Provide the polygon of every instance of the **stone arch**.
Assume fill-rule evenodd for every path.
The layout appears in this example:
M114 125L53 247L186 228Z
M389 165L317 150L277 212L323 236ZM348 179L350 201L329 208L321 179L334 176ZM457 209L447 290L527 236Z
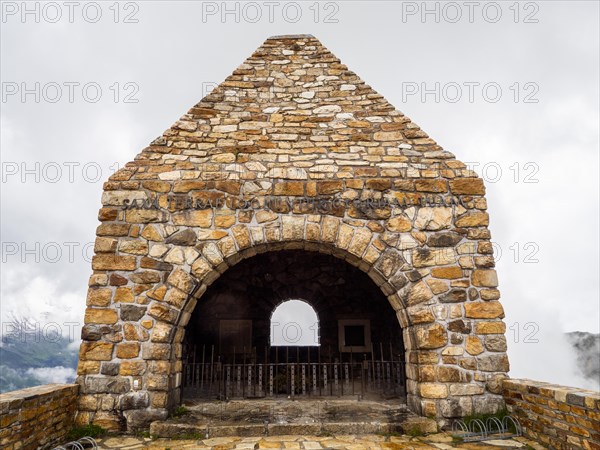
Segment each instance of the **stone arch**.
M360 247L365 247L362 253L357 251L352 252L340 245L336 240L326 243L305 241L298 235L292 235L287 239L283 237L267 243L245 246L237 251L229 252L227 256L221 254L222 258L212 252L212 266L209 258L199 259L200 263L195 272L188 273L184 268L174 268L169 275L167 281L171 286L166 294L167 302L169 295L185 299L176 322L174 323L175 331L169 334L173 338L168 343L171 347L170 358L179 371L171 375L177 376L181 369L178 360L182 353L178 346L183 340L185 328L197 303L208 288L213 283L230 268L242 261L262 253L293 249L318 252L332 255L356 267L368 275L383 293L396 314L403 334L407 367L407 381L419 371L413 368L420 364L418 358L409 363L409 355L417 351L415 346L418 341L415 334L415 325L405 303L412 283L408 281L398 288L393 286L389 276L385 275L384 270L391 271L385 259L393 259L392 252L382 254L371 264L360 258L369 250L371 243ZM417 399L416 383L409 383L408 400L415 410L421 407ZM225 244L222 239L217 246L228 248L232 242L227 238ZM171 405L179 401L178 395L171 394ZM238 228L238 234L243 234ZM400 271L399 265L395 270ZM161 313L155 315L160 318ZM214 246L210 252L215 251Z

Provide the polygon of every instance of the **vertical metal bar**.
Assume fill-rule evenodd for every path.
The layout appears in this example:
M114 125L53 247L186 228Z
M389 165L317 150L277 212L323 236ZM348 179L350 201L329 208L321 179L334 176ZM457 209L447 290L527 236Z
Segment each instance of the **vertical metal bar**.
M231 366L228 364L226 368L226 374L225 393L225 399L229 399L229 389L231 377Z
M350 375L352 386L352 395L356 394L355 393L354 379L353 372L353 350L351 345L350 350Z
M247 396L252 396L253 394L252 392L253 366L252 364L248 364L247 367Z
M395 367L393 349L392 343L391 340L389 344L390 350L390 355L391 375L391 381L394 395L398 394L397 393L397 383L395 379Z
M363 362L362 360L360 369L361 383L361 397L364 397L365 391L365 385L366 381L365 376L369 377L367 376L368 371L368 361L366 358L366 353L364 356Z
M204 384L205 366L205 344L203 344L202 357L201 383L200 388L202 391Z
M334 379L335 395L338 395L339 397L339 372L338 363L334 363L333 368L334 375ZM333 391L332 394L333 396Z
M319 368L320 369L321 361L321 348L319 345L318 352L318 360ZM321 387L322 383L317 380L319 388L319 395L322 395L322 389ZM319 377L320 373L319 375L320 370L319 370L317 372Z
M242 370L242 378L245 376L246 364L246 355L245 346L243 346L243 351L242 356L243 358L241 372ZM242 387L241 385L242 391L242 398L245 398L246 396L245 384L242 379Z
M214 379L213 377L214 373L213 374L214 364L214 345L213 343L211 350L211 355L210 374L210 388L212 391Z
M339 351L339 376L340 380L339 387L341 387L341 395L343 396L344 387L343 378L343 369L344 371L343 364L343 355L341 351ZM336 389L336 394L340 395L340 391Z
M350 387L349 388L350 382L350 370L349 363L344 363L344 374L345 380L346 390L349 391ZM342 393L343 395L343 391L342 389Z
M371 369L372 373L371 381L372 385L371 388L374 388L375 384L375 360L374 347L372 341L371 344L371 359L372 365Z
M291 374L291 384L290 382L291 390L291 397L294 398L295 394L295 368L296 370L295 364L292 363L290 368Z
M385 370L384 366L383 347L382 342L379 343L380 349L380 357L381 365L380 363L381 371L381 376L380 374L382 389L385 390Z
M301 368L302 374L301 372L302 386L302 393L305 397L307 393L306 380L306 365L304 364L302 364Z

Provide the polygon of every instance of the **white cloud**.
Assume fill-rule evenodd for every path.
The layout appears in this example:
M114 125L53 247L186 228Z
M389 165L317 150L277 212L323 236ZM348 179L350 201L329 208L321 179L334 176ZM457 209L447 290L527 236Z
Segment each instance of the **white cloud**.
M51 383L65 383L72 382L76 376L76 369L60 366L53 367L31 368L27 369L26 374L31 375L38 379L42 384Z

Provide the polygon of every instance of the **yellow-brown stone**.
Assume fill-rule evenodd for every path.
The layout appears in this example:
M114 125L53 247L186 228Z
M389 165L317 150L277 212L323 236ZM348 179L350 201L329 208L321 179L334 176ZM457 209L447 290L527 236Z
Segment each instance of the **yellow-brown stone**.
M100 370L100 362L96 361L81 360L81 358L78 362L77 370L77 374L80 375L94 374L98 374Z
M171 183L164 181L153 180L143 181L142 186L146 189L156 192L166 193L170 191L171 187Z
M138 239L134 240L121 241L119 245L119 252L136 255L144 255L148 254L148 243L142 240L136 240Z
M204 209L202 210L188 210L179 213L173 214L172 219L174 225L180 225L194 227L207 228L211 226L213 217L213 211L210 209Z
M409 232L412 228L412 223L407 217L403 216L396 216L396 217L389 219L387 223L387 227L390 231L397 232Z
M131 288L125 287L119 287L116 289L114 301L116 303L133 303L134 301L134 295Z
M385 141L383 142L392 141L399 141L404 139L401 132L399 131L382 131L374 133L373 138L376 141Z
M489 217L486 212L474 211L463 215L458 218L455 223L456 227L474 227L489 226Z
M79 355L81 360L108 361L112 359L112 353L114 344L105 342L88 342L84 341L81 345Z
M437 295L448 291L449 289L447 282L442 280L430 278L426 281L433 294Z
M123 361L120 365L119 374L123 376L137 376L141 375L145 372L146 366L146 361Z
M487 321L483 322L476 322L475 327L475 332L478 334L504 334L506 330L506 326L504 322L500 321Z
M424 192L439 193L447 191L447 186L446 181L438 179L421 179L415 181L415 188L417 191Z
M471 281L474 286L491 287L496 287L498 284L497 274L495 270L491 269L487 270L474 270L471 277Z
M436 278L445 279L454 279L461 278L463 275L462 269L457 266L451 266L449 267L433 268L431 272L432 276Z
M125 212L125 219L127 223L143 224L147 223L160 222L164 221L164 216L163 212L159 210L149 209L132 209Z
M304 194L304 183L299 181L290 181L288 182L281 182L275 183L273 188L274 190L274 195L291 196L300 196Z
M485 188L482 179L478 178L457 178L450 181L450 188L452 193L458 195L485 195Z
M420 327L416 329L417 347L420 349L433 349L442 347L446 345L448 341L447 331L446 331L445 327L438 323L432 325Z
M408 305L414 305L425 302L431 299L433 295L431 291L428 287L426 283L421 281L415 284L411 289L408 296Z
M368 179L366 182L366 188L371 189L379 191L384 191L391 188L391 179L384 179L379 178L375 179Z
M136 358L139 355L140 347L139 343L135 342L124 342L119 344L118 343L116 350L116 354L117 358L128 359Z
M453 248L430 249L426 248L418 248L413 251L413 265L415 268L432 266L438 266L456 263L456 255Z
M466 352L472 355L478 355L484 351L483 343L482 343L481 339L476 336L467 336L466 341Z
M324 181L317 183L317 193L321 195L327 195L332 194L343 191L343 182L339 181Z
M163 238L155 227L154 225L146 225L141 233L141 237L142 237L150 241L153 241L158 242L163 240Z
M103 270L126 271L132 271L136 269L137 264L135 256L119 256L107 254L98 254L92 257L92 266L93 270Z
M425 398L430 398L437 399L446 398L448 395L448 387L446 384L438 383L420 383L419 388L421 396Z
M84 323L87 324L93 323L98 324L112 324L116 323L118 319L116 311L112 309L98 308L93 309L89 308L85 312Z
M485 300L498 300L500 297L500 291L497 289L481 289L479 292L482 299Z
M87 303L86 301L87 306L95 306L104 307L110 304L112 294L112 290L108 288L99 288L95 289L89 289L87 296Z
M469 318L486 319L493 319L500 318L504 317L504 312L501 304L497 301L489 301L487 302L468 302L464 304L465 310L465 316Z
M173 185L173 193L187 193L194 190L202 190L206 188L206 181L188 180L182 180L178 181L175 181Z

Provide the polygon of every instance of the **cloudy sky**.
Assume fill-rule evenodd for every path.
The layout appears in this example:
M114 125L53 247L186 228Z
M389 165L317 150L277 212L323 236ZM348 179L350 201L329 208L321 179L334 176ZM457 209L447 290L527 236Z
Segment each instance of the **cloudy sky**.
M228 75L270 35L312 33L354 71L462 161L470 163L486 181L493 239L496 245L513 376L523 376L570 384L584 384L573 371L574 358L562 336L565 331L599 332L598 240L599 46L598 2L361 2L144 2L77 2L71 7L61 2L2 2L1 45L2 112L1 121L2 180L1 203L2 272L1 277L1 319L4 325L12 313L37 318L42 323L81 322L103 180L129 160Z

